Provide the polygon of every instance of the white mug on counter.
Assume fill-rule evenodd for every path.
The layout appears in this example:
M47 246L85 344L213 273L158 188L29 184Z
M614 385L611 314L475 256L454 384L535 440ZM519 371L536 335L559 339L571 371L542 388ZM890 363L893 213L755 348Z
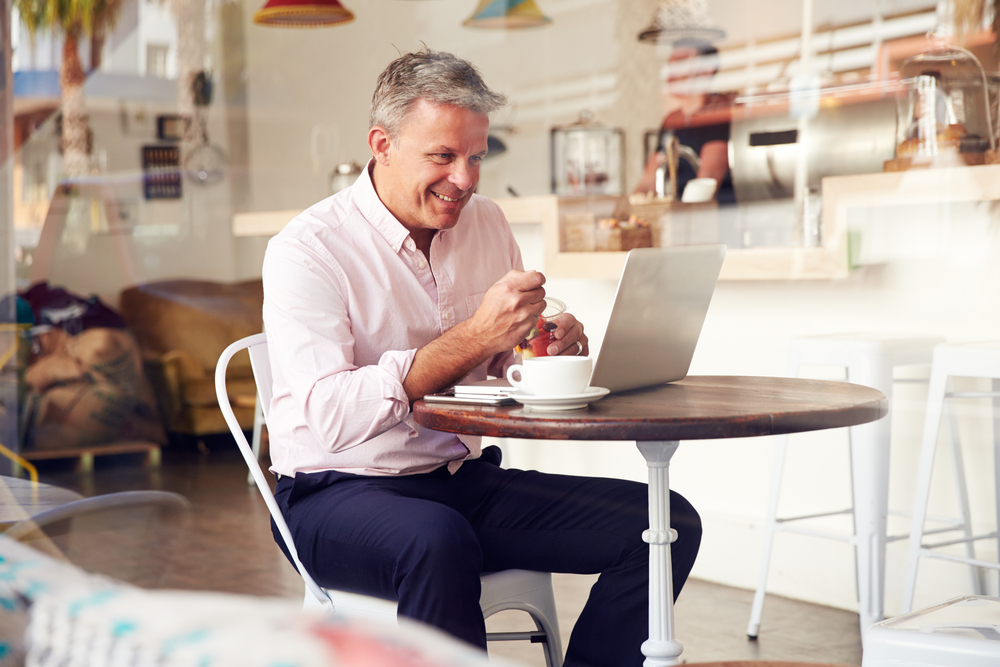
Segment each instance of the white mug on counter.
M580 395L588 388L592 370L592 361L589 357L569 356L547 356L527 358L520 364L511 365L507 370L506 377L512 386L522 392L536 396L573 396ZM515 380L515 374L520 378Z
M681 198L682 203L698 203L711 201L715 194L717 187L717 181L713 178L696 178L687 182Z

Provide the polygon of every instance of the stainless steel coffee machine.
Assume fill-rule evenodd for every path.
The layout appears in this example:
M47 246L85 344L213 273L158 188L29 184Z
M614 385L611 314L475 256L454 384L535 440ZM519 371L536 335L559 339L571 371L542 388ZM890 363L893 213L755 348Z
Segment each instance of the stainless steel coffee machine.
M822 178L828 176L882 172L885 161L894 158L896 145L896 100L894 94L869 94L852 101L839 102L831 97L809 122L809 141L806 147L808 183L809 190L819 191ZM730 165L737 202L745 202L793 197L794 192L796 163L801 145L799 141L798 120L790 117L784 108L770 112L749 107L734 115L731 128L730 151Z

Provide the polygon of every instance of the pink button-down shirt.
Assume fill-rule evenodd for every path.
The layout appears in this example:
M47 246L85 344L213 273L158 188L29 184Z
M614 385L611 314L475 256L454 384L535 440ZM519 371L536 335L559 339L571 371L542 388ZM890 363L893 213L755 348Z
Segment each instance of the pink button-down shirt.
M522 267L519 250L499 206L488 199L473 195L455 228L434 234L428 261L408 233L381 202L372 184L369 165L353 186L322 201L295 217L268 245L263 265L264 299L263 315L273 375L273 395L268 418L272 471L283 475L328 470L370 475L412 474L430 471L447 462L454 472L464 459L480 456L480 438L437 432L415 424L402 384L417 350L475 313L486 291L509 270ZM466 380L485 379L487 375L501 376L513 359L513 352L499 354L470 372Z

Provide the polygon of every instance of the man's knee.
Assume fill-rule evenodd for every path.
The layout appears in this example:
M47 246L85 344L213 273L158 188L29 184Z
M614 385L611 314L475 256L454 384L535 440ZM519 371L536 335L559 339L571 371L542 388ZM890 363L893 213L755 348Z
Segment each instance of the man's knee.
M408 537L399 553L398 560L400 567L405 570L417 570L449 576L478 576L481 571L483 558L480 545L474 531L467 521L459 513L449 511L437 513L433 518L418 523L410 528Z
M678 533L678 540L682 539L697 550L702 536L702 524L700 516L697 511L686 498L677 493L672 491L670 500L671 506L670 524Z

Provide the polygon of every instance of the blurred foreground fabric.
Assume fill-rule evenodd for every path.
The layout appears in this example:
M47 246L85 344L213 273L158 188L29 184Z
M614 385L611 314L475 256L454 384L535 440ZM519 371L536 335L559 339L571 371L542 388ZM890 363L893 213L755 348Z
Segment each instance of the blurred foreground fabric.
M87 573L73 565L52 559L29 547L0 535L0 666L86 665L90 667L121 665L176 667L322 667L514 667L512 663L487 659L486 655L431 628L401 619L399 626L303 609L298 601L205 592L159 591L146 590Z

